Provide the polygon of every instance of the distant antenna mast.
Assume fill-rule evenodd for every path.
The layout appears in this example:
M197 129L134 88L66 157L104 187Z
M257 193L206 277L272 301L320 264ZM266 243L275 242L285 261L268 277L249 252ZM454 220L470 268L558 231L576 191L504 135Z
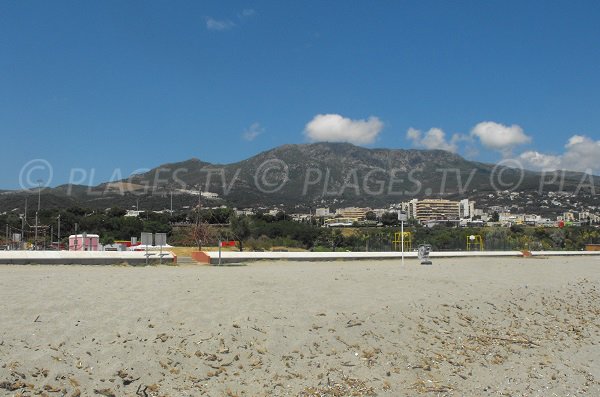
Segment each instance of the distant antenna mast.
M25 223L27 222L27 196L25 199L25 203L24 214L22 219L21 230L21 241L23 242L25 241L24 230Z

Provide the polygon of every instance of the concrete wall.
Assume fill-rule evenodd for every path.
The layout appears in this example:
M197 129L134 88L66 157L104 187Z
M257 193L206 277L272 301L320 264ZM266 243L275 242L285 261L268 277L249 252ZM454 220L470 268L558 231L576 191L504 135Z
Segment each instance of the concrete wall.
M394 259L401 260L401 252L249 252L223 251L221 257L221 263L230 263L265 260L315 261L342 260L353 260L368 259L373 260L382 259ZM430 258L455 257L520 257L524 255L519 251L474 251L470 252L432 252ZM201 263L218 264L218 252L212 251L194 252L192 258ZM407 259L416 259L418 256L416 252L406 252L403 256Z
M145 252L124 251L120 252L94 251L0 251L0 264L72 264L95 265L108 265L121 264L125 263L130 265L146 263ZM172 253L166 253L167 255L163 257L163 263L172 263L176 260ZM149 262L153 264L160 262L157 253L149 257Z

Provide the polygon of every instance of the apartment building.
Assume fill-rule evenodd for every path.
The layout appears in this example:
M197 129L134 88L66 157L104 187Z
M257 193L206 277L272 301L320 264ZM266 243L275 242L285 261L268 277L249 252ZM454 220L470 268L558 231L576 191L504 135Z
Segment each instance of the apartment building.
M420 221L447 220L456 220L460 218L460 202L442 199L427 199L423 200L413 199L403 208L410 218L414 218Z

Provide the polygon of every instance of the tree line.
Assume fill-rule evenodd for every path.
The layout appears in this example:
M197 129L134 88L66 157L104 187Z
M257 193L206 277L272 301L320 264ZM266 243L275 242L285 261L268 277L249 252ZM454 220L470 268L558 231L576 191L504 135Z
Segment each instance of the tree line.
M385 214L380 220L382 227L367 227L333 228L323 227L323 219L315 218L301 222L293 221L285 213L238 216L230 208L192 210L173 214L165 213L144 212L137 217L127 217L123 208L111 208L104 211L74 207L65 209L40 210L38 214L38 224L44 227L37 232L46 247L58 239L58 225L60 221L60 238L62 243L66 243L68 235L83 232L99 234L101 244L109 244L119 240L129 240L145 232L168 234L168 243L174 246L195 246L200 249L209 246L216 246L219 241L235 241L238 249L262 250L283 249L298 249L318 251L387 251L399 248L393 243L394 233L401 231L397 219L393 214ZM481 235L486 250L580 250L590 243L600 243L600 229L591 226L556 228L513 226L509 228L499 227L459 228L448 225L425 227L414 221L408 221L404 230L410 232L413 248L423 243L431 244L434 250L465 250L469 235ZM31 213L24 221L16 212L8 212L0 215L0 225L6 225L9 236L25 231L25 241L33 242L34 233L34 219ZM0 240L6 244L3 234Z

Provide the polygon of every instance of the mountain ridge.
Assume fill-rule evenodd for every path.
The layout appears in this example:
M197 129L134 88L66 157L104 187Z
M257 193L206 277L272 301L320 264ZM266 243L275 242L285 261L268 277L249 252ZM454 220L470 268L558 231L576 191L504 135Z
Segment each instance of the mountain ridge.
M107 181L95 186L64 185L44 190L43 194L69 198L64 203L98 207L116 205L130 207L132 202L137 205L141 196L156 196L160 200L146 199L148 204L163 200L168 195L191 195L200 190L220 197L217 203L240 207L266 207L270 206L309 207L333 205L348 206L354 205L376 207L416 198L437 197L464 198L502 190L520 190L533 192L542 189L554 192L563 189L581 192L582 181L591 180L591 193L595 194L595 185L600 183L600 177L575 172L556 173L552 174L512 168L502 165L470 161L457 154L441 150L366 148L346 143L319 142L307 144L286 144L263 151L246 159L227 164L215 164L195 158L160 165L150 170L119 181ZM5 198L19 193L5 193L1 194L0 207L6 209ZM186 199L187 205L195 205L197 199Z

